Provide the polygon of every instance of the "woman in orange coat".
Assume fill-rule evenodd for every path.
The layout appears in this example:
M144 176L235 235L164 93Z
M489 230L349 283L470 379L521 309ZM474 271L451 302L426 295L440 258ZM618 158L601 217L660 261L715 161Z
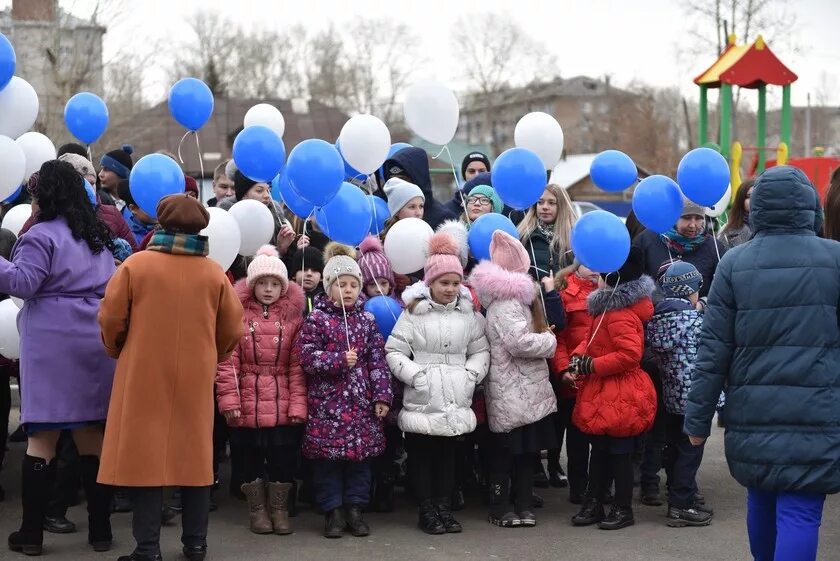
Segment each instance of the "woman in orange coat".
M108 414L98 482L131 488L136 548L132 555L118 558L122 561L160 560L159 541L164 486L182 486L184 556L191 560L205 559L210 487L214 481L212 463L212 433L214 418L214 381L218 362L229 358L242 334L242 306L219 265L207 258L208 240L197 233L208 225L209 214L197 200L183 194L163 198L156 208L161 228L153 237L147 250L133 255L122 264L108 284L98 317L107 354L118 360Z
M574 351L568 374L580 387L573 415L575 425L591 437L592 451L590 463L590 494L581 510L571 521L576 525L599 524L600 529L613 530L632 525L634 521L631 505L633 492L633 472L631 455L635 447L635 438L650 428L656 412L656 393L651 381L640 365L644 347L644 323L653 316L653 307L651 298L655 285L651 278L643 275L642 264L637 252L633 249L627 261L618 272L601 275L600 288L588 297L588 308L593 321L591 331ZM602 505L611 475L615 482L615 501L609 515L605 518Z

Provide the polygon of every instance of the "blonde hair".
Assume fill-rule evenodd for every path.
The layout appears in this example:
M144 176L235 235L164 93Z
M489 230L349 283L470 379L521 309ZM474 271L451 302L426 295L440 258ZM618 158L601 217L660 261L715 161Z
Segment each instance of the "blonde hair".
M566 190L555 184L548 184L545 189L554 196L557 202L557 214L554 224L554 234L550 250L561 259L564 253L571 247L570 240L572 228L577 219L577 215ZM525 244L537 229L538 222L537 211L537 202L530 207L522 221L517 228L520 236L520 240Z

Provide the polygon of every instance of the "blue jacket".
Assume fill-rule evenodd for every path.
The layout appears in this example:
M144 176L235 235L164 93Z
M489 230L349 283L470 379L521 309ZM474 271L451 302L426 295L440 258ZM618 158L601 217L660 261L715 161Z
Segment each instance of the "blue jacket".
M122 211L123 217L128 224L136 240L138 248L148 233L154 229L156 225L149 225L139 221L129 209L126 205Z
M655 279L658 279L658 271L661 265L670 258L681 259L695 266L704 278L700 291L701 298L708 294L719 261L718 254L722 257L726 251L724 244L720 243L710 234L706 234L706 240L698 247L694 251L681 255L673 250L669 250L662 236L651 230L645 230L633 240L633 245L637 246L642 250L645 273Z
M425 198L424 221L428 223L434 230L446 220L457 220L459 216L451 213L446 207L434 198L427 154L422 148L408 147L399 151L384 163L384 174L386 180L395 175L405 175L422 190ZM394 172L401 169L403 173Z
M757 179L751 199L751 221L755 234L754 239L727 252L718 268L706 308L694 375L686 409L685 432L691 435L708 436L719 392L726 384L725 446L730 472L743 486L765 490L826 494L840 491L840 275L840 243L815 236L820 216L816 192L802 171L785 165L768 170Z

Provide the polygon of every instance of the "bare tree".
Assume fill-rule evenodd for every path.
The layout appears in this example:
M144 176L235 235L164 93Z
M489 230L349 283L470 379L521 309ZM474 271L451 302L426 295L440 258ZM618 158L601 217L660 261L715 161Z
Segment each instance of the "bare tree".
M348 72L343 62L344 42L332 25L310 39L309 48L309 59L306 74L308 82L308 92L312 99L331 106L343 108L345 84L348 80Z
M235 70L236 61L233 56L236 50L239 30L235 25L212 12L198 12L191 21L190 27L194 34L194 38L176 45L175 62L169 71L170 81L174 82L181 78L189 76L203 79L217 97L225 94Z

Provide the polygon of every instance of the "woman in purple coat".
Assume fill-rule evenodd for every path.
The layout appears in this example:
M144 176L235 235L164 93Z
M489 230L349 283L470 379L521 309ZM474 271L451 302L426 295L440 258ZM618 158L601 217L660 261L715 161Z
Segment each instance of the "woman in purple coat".
M26 383L22 385L22 423L28 435L28 447L22 463L22 492L23 514L20 530L11 534L8 541L10 550L38 556L42 549L45 511L49 495L54 486L56 467L54 459L57 440L62 430L71 430L80 455L82 477L89 513L89 542L96 551L106 551L111 547L110 488L96 483L105 419L107 414L115 363L105 355L97 319L100 302L114 269L109 231L97 218L79 174L67 163L53 160L43 164L37 184L28 186L39 221L15 244L11 261L0 258L0 291L26 300L17 320L21 338L20 369Z

